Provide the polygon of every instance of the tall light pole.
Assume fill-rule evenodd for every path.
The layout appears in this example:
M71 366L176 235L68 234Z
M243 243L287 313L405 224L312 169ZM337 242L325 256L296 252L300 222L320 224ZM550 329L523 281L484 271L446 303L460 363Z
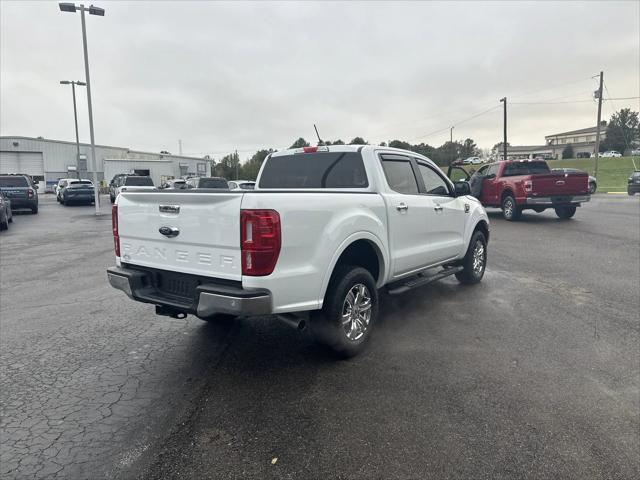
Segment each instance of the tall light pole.
M71 84L72 86L73 103L74 113L75 128L76 140L77 153L76 164L76 171L79 179L80 178L78 165L79 165L80 154L79 141L78 124L77 113L75 91L75 85L86 86L86 82L76 81L60 81L60 84L67 85Z
M503 160L507 161L507 99L508 98L504 97L499 101L504 103L503 120Z
M69 12L74 13L80 9L83 41L85 72L86 80L90 136L93 174L94 192L94 199L96 215L100 215L99 195L99 190L97 178L97 164L95 150L95 143L93 122L91 94L91 86L89 70L87 41L85 21L85 12L88 11L90 15L104 16L105 11L101 8L91 5L88 9L82 4L77 6L73 3L59 3L59 7L62 12Z
M597 122L596 136L595 155L595 170L594 175L597 179L598 172L599 152L600 144L601 114L603 95L603 72L601 71L599 75L599 89L595 93L598 99Z
M453 143L453 139L452 134L453 130L455 127L456 126L451 126L450 129L450 143Z

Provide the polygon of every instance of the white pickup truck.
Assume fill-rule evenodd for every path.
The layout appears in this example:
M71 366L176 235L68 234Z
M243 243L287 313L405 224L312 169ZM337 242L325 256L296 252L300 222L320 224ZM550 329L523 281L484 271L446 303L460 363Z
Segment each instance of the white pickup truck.
M452 183L432 161L413 152L378 146L324 146L281 151L271 154L263 163L254 190L230 191L201 189L146 191L129 188L120 193L113 208L112 219L117 266L107 269L109 283L135 300L156 305L156 313L180 319L191 313L206 321L226 316L274 315L299 329L307 325L315 338L342 356L353 356L363 349L377 320L380 288L394 295L453 274L464 285L480 282L486 268L489 221L483 206L470 195L467 182Z

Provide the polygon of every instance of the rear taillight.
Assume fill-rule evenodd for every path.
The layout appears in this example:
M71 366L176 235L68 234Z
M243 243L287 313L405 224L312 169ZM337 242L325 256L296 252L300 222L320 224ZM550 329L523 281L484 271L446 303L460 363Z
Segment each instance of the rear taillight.
M274 210L241 210L241 244L242 274L250 276L263 276L270 275L273 271L277 262L281 246L281 231L280 218L278 212Z
M29 188L27 191L27 194L28 198L33 198L35 195L35 191Z
M525 193L531 193L533 190L532 186L532 182L531 180L527 180L525 181L524 182L524 187Z
M114 239L114 243L115 253L116 257L120 257L120 243L119 239L118 220L118 206L113 204L112 209L112 231Z

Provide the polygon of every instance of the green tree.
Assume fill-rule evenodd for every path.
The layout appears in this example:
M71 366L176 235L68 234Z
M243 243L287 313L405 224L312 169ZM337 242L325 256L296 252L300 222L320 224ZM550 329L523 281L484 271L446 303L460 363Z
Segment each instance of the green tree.
M335 141L331 144L334 145L344 145L344 141L343 141L340 139L339 139Z
M264 149L256 152L242 167L242 178L249 180L255 180L262 164L266 157L275 151L272 149Z
M638 112L633 111L627 107L613 114L606 128L606 137L600 146L604 145L605 150L616 150L620 152L624 152L640 141L640 129L639 116Z
M574 150L571 144L569 144L563 149L562 154L562 159L569 159L574 158Z
M292 149L306 147L310 146L309 142L307 142L304 138L300 137L292 144L290 148Z
M462 158L466 158L474 156L478 156L479 151L475 142L471 138L467 138L463 143L461 147L460 155Z
M215 176L219 176L228 179L238 179L240 172L240 161L238 153L232 153L225 156L214 166Z
M367 145L368 143L361 137L354 137L349 144L352 145Z

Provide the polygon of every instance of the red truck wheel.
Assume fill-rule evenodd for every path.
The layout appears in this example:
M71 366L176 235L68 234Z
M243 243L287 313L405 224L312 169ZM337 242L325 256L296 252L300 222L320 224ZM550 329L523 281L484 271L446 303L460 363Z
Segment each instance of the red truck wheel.
M556 215L561 219L566 220L572 218L576 212L576 206L567 206L565 207L559 207L555 208Z
M508 195L503 198L502 205L503 217L508 221L517 221L521 216L522 211L516 203L515 199L512 196Z

